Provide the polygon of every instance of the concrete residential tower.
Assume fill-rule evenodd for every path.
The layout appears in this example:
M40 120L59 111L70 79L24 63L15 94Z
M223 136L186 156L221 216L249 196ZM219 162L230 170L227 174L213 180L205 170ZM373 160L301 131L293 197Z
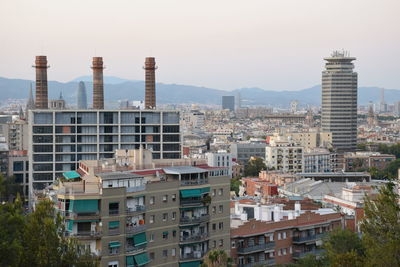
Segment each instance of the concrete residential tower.
M330 57L323 59L327 61L325 67L327 68L322 73L322 127L323 131L332 132L332 146L340 152L355 151L357 143L357 73L353 71L354 66L352 62L357 58L350 57L348 52L344 52L334 51Z

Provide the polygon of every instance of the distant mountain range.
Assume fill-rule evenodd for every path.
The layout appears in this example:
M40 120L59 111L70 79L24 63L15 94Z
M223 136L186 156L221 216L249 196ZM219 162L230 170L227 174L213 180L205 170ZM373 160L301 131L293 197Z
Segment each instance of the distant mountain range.
M230 91L187 85L169 84L157 83L157 102L164 104L181 104L185 103L212 104L221 105L221 96L228 95L236 95L240 93L243 106L273 106L287 108L291 100L297 100L302 105L320 105L321 99L321 90L319 85L309 88L296 91L280 91L266 90L259 88L242 88ZM106 104L116 102L121 99L138 100L144 100L144 81L132 81L123 79L116 77L105 77L105 94ZM55 81L49 81L49 98L54 99L58 98L61 91L68 104L76 105L76 97L79 81L85 82L89 103L92 98L92 85L90 76L82 76L69 82L63 83ZM0 102L9 99L20 99L27 98L29 93L29 86L34 81L19 79L0 78ZM371 101L378 102L380 98L380 88L376 87L359 87L358 92L358 104L364 105ZM400 90L394 89L385 89L385 98L389 104L400 100Z

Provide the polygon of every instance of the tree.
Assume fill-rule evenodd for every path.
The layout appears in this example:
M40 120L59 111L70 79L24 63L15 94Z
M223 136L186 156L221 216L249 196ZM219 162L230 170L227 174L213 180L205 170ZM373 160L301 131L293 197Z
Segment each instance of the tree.
M301 258L295 263L294 263L286 265L286 267L325 267L329 266L329 265L324 257L317 257L317 256L313 254L309 254L304 257L305 258Z
M232 266L232 262L231 258L228 257L227 253L223 250L211 250L205 255L203 264L200 266L205 267L220 267L224 266L228 267Z
M13 201L14 199L17 195L22 193L22 188L19 184L15 182L15 178L13 177L4 177L0 172L0 202L7 201Z
M241 182L240 178L232 178L230 184L230 191L234 191L237 196L239 194L239 190L241 183Z
M256 157L249 160L249 162L245 165L244 172L245 176L258 176L260 171L267 168L262 158L260 158Z
M330 264L330 266L352 267L363 266L364 248L361 240L356 233L347 230L338 229L331 232L328 236L324 243L324 248L325 248L327 260Z
M365 200L364 207L365 216L361 224L361 229L363 233L363 242L365 249L365 266L400 266L400 215L399 196L393 182L390 182L379 188L379 192L375 197L367 196Z

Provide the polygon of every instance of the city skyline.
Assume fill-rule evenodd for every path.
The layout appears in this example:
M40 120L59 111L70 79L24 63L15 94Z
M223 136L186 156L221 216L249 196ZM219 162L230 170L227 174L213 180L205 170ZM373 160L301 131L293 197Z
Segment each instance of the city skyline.
M323 65L322 57L337 49L345 49L358 58L359 84L389 88L400 88L396 73L397 67L392 59L399 56L398 46L400 33L397 27L399 20L395 12L400 4L394 1L375 2L365 1L318 3L310 1L274 3L257 0L250 5L220 1L212 6L207 2L200 6L189 3L182 4L177 1L144 3L129 3L122 0L118 5L96 1L95 12L91 12L93 2L60 4L43 1L33 4L27 1L17 1L12 4L1 4L1 24L9 26L1 30L4 48L0 55L7 64L0 67L1 76L13 78L31 78L34 74L32 56L45 54L51 64L49 71L50 80L67 81L90 72L88 61L93 56L102 56L107 64L104 76L116 76L134 80L142 79L143 57L156 56L160 69L157 75L157 81L165 83L188 84L228 90L244 87L257 87L269 90L292 90L311 87L319 82L319 71ZM120 14L111 24L108 19L110 12ZM339 11L341 15L340 21L335 16ZM355 13L359 9L364 11Z

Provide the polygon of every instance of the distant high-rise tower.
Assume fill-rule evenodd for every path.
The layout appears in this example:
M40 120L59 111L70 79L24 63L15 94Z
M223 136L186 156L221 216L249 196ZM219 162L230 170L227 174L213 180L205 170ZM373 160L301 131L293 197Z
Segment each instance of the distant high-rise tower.
M332 132L332 145L338 152L355 151L357 143L357 73L353 71L355 65L351 62L357 58L350 57L348 52L344 52L334 51L330 57L323 59L327 61L325 67L327 69L322 72L322 129L328 132Z
M156 91L155 74L155 70L157 69L154 57L146 57L145 62L145 66L143 67L145 70L145 109L155 109L156 107Z
M92 63L93 75L93 109L104 109L104 94L103 73L103 61L102 57L93 57Z
M222 96L222 109L229 109L230 111L234 111L235 109L235 97L233 96Z
M36 56L35 64L36 74L36 92L35 90L36 99L35 104L36 108L41 109L48 109L48 92L47 71L48 66L47 63L47 57L45 56Z
M77 97L77 108L80 109L87 109L87 97L85 85L83 81L80 81L79 83Z

